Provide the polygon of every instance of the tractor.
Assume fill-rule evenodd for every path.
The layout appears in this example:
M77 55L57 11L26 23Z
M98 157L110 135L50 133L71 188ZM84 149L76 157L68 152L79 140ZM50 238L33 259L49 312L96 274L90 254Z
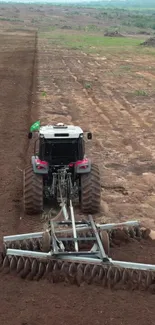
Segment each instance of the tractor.
M110 246L114 246L119 245L119 252L124 249L121 242L124 237L126 242L153 238L149 235L155 233L151 230L146 228L138 221L129 221L117 223L103 223L99 224L94 222L92 215L100 209L100 205L101 191L99 170L96 164L92 163L85 155L85 146L84 133L80 127L60 123L56 125L41 126L38 120L30 129L28 137L32 138L33 132L37 131L37 137L34 148L34 154L31 158L31 164L24 170L24 206L26 214L40 213L45 210L46 199L51 205L58 202L62 206L61 211L65 220L60 220L60 213L54 217L49 216L48 225L46 222L46 229L40 232L12 235L3 237L3 244L0 253L0 270L5 273L9 272L17 275L24 279L36 280L47 279L53 283L63 282L80 285L83 283L91 284L95 284L108 288L118 288L134 290L136 289L145 290L149 290L154 287L155 279L155 264L137 263L129 261L115 260L110 257ZM74 217L74 209L72 202L77 199L80 204L81 210L85 213L89 215L81 221ZM92 139L92 134L87 131L87 139ZM67 212L66 205L69 207L70 213Z
M37 133L37 138L34 145L34 154L31 158L31 163L24 171L23 189L24 203L24 210L26 214L35 214L44 212L44 207L48 202L52 206L63 201L68 205L71 200L78 203L82 212L88 214L94 214L100 210L101 192L100 175L99 168L96 163L92 163L90 159L86 157L85 150L85 134L81 127L72 125L67 125L60 123L53 125L40 126L40 121L36 121L31 127L27 138L32 139L34 132ZM86 132L86 136L88 140L92 139L92 132Z

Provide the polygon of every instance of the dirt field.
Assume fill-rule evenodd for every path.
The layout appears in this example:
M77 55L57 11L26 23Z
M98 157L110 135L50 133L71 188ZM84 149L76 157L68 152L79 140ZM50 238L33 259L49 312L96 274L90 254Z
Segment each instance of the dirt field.
M82 129L88 129L92 131L94 135L93 143L87 146L88 152L92 157L100 166L102 178L103 192L103 201L106 201L109 206L109 212L107 217L116 221L121 220L126 220L126 217L133 219L138 218L142 221L147 216L152 227L154 227L155 208L154 201L154 183L155 179L154 172L154 95L146 96L135 96L136 89L145 89L151 93L155 80L155 76L153 70L149 73L142 68L153 64L154 58L148 55L140 58L133 54L132 58L124 58L115 52L115 57L109 56L97 56L97 54L87 54L83 51L77 52L56 46L53 48L50 42L46 39L39 39L39 61L38 68L39 77L42 81L39 86L40 94L39 107L41 120L45 123L63 121L82 125ZM129 72L124 74L117 69L130 62L135 71L133 74ZM137 74L142 74L142 78L134 78ZM43 89L46 94L45 98L42 95Z
M155 124L154 101L155 73L154 68L154 57L148 53L138 55L132 51L122 53L105 49L104 54L100 55L95 51L89 54L83 50L75 50L64 47L60 44L52 43L50 36L38 33L38 42L35 32L17 31L17 22L15 31L5 31L13 24L9 22L1 22L0 43L0 83L1 87L0 98L0 149L1 153L0 170L1 179L0 186L0 206L1 210L0 229L0 236L29 231L41 230L42 225L37 216L32 219L24 217L22 211L22 170L28 161L31 148L27 140L27 132L31 123L39 117L43 123L63 122L79 124L84 129L88 129L94 133L93 143L87 145L87 149L92 158L99 163L102 176L103 194L102 211L97 217L103 221L124 221L130 219L141 219L155 229L155 167L154 122ZM28 282L13 276L0 274L0 324L5 325L78 324L132 325L154 325L154 292L116 291L93 286L83 286L79 288L60 284L51 284L44 280L37 282ZM111 250L112 257L122 260L155 263L155 243L142 241L144 242L126 244ZM105 201L110 211L105 210ZM27 14L20 9L21 15ZM28 17L28 22L35 17Z

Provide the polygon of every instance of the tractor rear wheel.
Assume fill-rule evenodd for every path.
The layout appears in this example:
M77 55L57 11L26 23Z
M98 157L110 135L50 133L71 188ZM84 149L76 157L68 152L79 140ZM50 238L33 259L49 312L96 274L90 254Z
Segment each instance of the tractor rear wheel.
M28 166L24 171L23 180L23 193L24 209L25 213L29 214L30 215L38 213L41 213L43 210L43 176L34 173L32 166Z
M84 213L88 213L92 214L98 212L100 209L101 193L100 174L98 166L96 164L92 164L91 168L91 172L86 174L81 174L81 180L80 178L81 188L80 201L81 205L81 209Z

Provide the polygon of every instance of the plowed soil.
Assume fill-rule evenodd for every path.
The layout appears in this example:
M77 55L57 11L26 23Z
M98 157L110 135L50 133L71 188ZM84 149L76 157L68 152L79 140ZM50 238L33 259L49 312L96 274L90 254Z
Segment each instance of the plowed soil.
M125 220L124 213L134 218L137 214L154 225L153 215L146 215L146 206L142 205L151 182L144 183L143 177L138 177L135 171L146 168L144 161L155 159L152 155L152 150L154 143L152 118L154 118L154 103L151 98L149 104L149 112L145 119L143 115L143 104L137 105L137 112L133 110L132 103L125 98L117 88L123 87L123 83L114 83L113 77L107 79L105 74L103 86L102 75L111 62L107 63L106 67L97 59L82 53L77 57L68 51L49 48L47 42L38 44L39 51L38 62L36 62L36 33L24 32L26 33L17 32L9 35L9 33L0 35L0 84L1 88L0 97L0 148L1 152L0 171L1 178L0 187L0 205L1 209L0 228L0 236L27 231L33 231L40 227L37 217L32 220L23 217L22 210L22 170L27 162L30 148L27 139L27 131L31 122L40 116L44 123L61 121L79 124L92 130L95 134L92 147L88 146L88 151L100 164L104 183L113 187L107 190L103 189L103 199L112 204L111 215L106 216L108 220ZM83 286L79 288L60 284L53 285L44 280L37 282L29 282L10 275L0 275L0 324L5 325L78 324L102 324L129 325L133 324L149 325L154 324L154 295L145 292L115 291L93 286ZM112 250L112 257L124 260L155 263L154 243L145 242L125 244ZM84 89L82 80L89 80L90 76L97 78L92 91ZM123 186L128 185L128 194L127 198L119 191L118 180L120 173L123 180ZM34 97L38 90L40 95L43 90L47 92L46 98ZM142 162L135 167L134 160ZM36 82L36 75L38 75L38 86ZM115 192L114 185L118 186ZM97 217L102 218L102 214Z

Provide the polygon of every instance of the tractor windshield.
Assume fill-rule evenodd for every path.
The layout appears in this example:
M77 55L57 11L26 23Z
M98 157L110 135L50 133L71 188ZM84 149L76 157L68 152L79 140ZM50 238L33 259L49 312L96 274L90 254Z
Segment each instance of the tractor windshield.
M40 152L41 156L40 158L46 160L44 161L48 161L50 165L67 165L72 162L74 162L82 158L80 147L79 139L70 139L72 140L67 139L63 139L59 140L59 139L54 140L44 139L42 145L41 143Z

